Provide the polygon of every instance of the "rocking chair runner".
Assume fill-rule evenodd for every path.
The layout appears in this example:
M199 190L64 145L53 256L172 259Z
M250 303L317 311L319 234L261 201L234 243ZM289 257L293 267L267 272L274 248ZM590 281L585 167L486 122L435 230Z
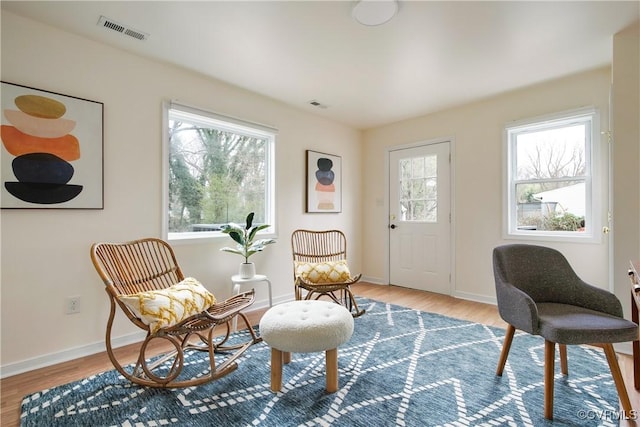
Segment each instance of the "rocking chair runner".
M237 368L236 360L252 345L261 341L252 328L246 316L241 312L253 303L255 296L253 290L232 297L222 302L217 302L200 312L189 316L173 325L155 328L147 324L130 307L120 299L124 296L139 295L143 292L167 290L185 279L170 245L161 239L148 238L124 243L96 243L91 248L91 259L104 284L110 300L110 311L106 331L106 346L108 355L115 368L126 378L132 382L144 386L170 388L199 385L224 376ZM146 337L141 344L137 361L133 365L125 366L118 361L112 346L111 335L117 304L125 315L137 326L147 332ZM181 374L184 367L184 355L187 350L207 351L209 358L208 372L193 376ZM231 332L230 322L239 315L246 325L251 337L248 341L233 345L226 344ZM146 354L153 340L160 342L166 340L174 349L156 357L152 354ZM220 365L216 365L215 353L228 352L228 356ZM218 325L226 325L226 333L216 337L214 331Z
M360 310L349 286L361 280L361 274L352 276L348 269L347 262L347 244L345 234L338 230L313 231L300 229L293 232L291 238L294 266L295 296L296 300L317 298L328 296L335 302L345 306L352 314L354 318L366 313L364 309ZM303 296L303 290L308 292Z

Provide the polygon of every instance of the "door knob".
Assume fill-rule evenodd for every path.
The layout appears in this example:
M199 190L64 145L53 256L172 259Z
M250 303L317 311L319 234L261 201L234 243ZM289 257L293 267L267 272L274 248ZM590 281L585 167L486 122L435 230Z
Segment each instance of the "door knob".
M396 227L396 225L395 224L391 224L389 227L392 229L395 229Z

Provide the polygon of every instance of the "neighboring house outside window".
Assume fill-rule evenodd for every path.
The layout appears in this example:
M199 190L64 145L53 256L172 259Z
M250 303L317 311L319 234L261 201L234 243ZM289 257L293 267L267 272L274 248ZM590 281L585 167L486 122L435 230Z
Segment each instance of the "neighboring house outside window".
M170 240L221 236L221 226L231 222L243 224L248 213L255 212L254 224L268 223L273 225L264 233L274 234L275 214L274 178L275 170L275 129L178 104L172 102L165 105L165 154L164 217L165 236Z
M554 240L593 240L600 236L596 232L598 204L594 155L598 151L594 140L598 133L598 116L595 109L584 109L541 118L528 120L509 125L505 128L507 172L506 206L507 210L506 237L528 238Z

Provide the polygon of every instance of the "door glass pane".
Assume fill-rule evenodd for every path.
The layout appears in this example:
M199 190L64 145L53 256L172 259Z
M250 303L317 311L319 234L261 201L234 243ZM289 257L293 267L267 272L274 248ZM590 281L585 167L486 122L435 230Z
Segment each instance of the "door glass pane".
M432 155L425 158L425 176L430 177L437 177L437 157L436 155Z
M401 182L407 182L407 180L411 178L411 172L412 168L411 165L411 159L402 159L399 161Z
M421 178L417 179L412 179L411 182L411 195L414 200L420 200L424 199L425 195L425 180Z
M399 160L399 184L400 192L398 211L398 216L401 220L406 221L437 222L437 155L428 155L409 158Z
M436 200L437 196L437 179L432 177L425 179L426 189L426 198L430 200Z
M425 158L423 157L416 157L418 158L413 158L411 162L412 166L412 177L415 178L422 178L424 175Z

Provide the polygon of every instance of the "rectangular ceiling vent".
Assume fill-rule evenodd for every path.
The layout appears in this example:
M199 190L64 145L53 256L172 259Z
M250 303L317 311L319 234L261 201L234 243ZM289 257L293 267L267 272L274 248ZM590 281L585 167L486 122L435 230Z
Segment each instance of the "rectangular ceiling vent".
M118 23L111 19L101 15L97 25L101 26L104 28L115 31L133 38L140 40L146 40L149 36L149 34L132 28L120 23Z
M315 107L323 109L327 109L328 107L328 106L314 99L314 100L309 101L309 104Z

